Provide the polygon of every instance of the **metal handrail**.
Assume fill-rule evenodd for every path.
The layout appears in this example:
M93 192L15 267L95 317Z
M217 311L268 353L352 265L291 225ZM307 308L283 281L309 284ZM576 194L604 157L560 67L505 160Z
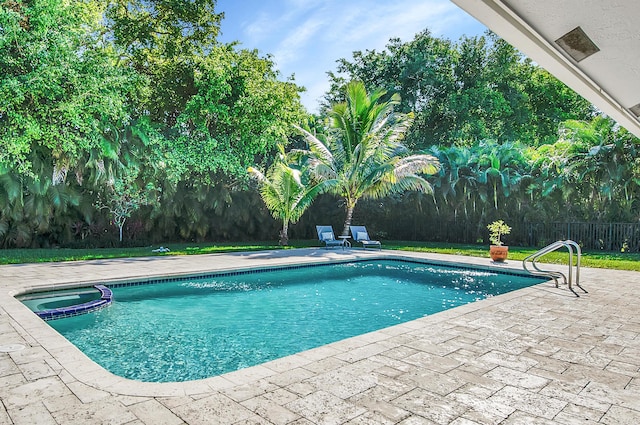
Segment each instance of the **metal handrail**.
M553 243L526 257L523 261L523 268L528 272L533 275L549 277L555 281L555 286L558 287L558 278L562 278L572 292L577 296L579 295L573 289L573 262L574 248L577 258L576 267L575 284L586 293L588 292L579 284L580 272L581 248L577 243L571 240L561 240ZM562 273L558 271L543 270L538 267L536 260L549 253L565 246L569 252L569 263L568 278ZM531 264L535 271L527 269L527 261L531 261Z
M555 282L555 286L558 287L558 278L562 278L565 284L567 284L567 280L566 276L562 273L557 271L548 271L540 269L535 262L535 258L532 262L532 265L535 271L529 270L527 266L527 261L535 257L536 258L563 246L562 241L557 241L543 248L535 253L530 255L523 260L523 268L528 272L533 275L539 276L548 277L552 278Z
M580 268L581 254L582 254L580 246L575 241L569 240L565 240L564 242L569 245L573 246L576 250L577 257L576 264L576 277L575 281L576 285L586 292L580 285L579 281L580 277ZM570 263L569 261L570 267L573 263L571 250L570 252Z

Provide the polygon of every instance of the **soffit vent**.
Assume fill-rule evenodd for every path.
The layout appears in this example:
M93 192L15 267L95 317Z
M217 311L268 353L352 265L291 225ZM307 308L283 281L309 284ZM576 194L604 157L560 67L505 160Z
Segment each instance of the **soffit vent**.
M636 118L640 118L640 103L633 106L628 109L636 116Z
M555 41L563 50L577 62L579 62L592 55L600 50L590 38L586 34L581 27L577 27L570 31Z

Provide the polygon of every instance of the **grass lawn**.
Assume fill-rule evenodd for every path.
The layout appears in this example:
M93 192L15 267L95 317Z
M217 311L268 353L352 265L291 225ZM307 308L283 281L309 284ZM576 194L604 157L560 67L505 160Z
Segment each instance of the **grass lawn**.
M24 263L47 262L134 257L178 255L189 255L273 249L282 249L275 242L252 242L250 243L205 243L201 244L169 243L165 245L171 251L167 253L155 253L151 251L160 246L128 248L76 249L57 248L51 249L20 249L0 250L0 264L15 264ZM386 249L451 254L488 258L488 246L421 242L393 241L384 241L382 246ZM640 271L640 253L624 253L593 251L583 252L582 266L587 267ZM527 256L537 251L538 248L509 246L509 261L521 261ZM560 250L546 255L539 262L559 264L568 264L568 252ZM315 247L320 245L314 240L293 240L288 248Z
M165 253L153 252L153 249L157 249L161 245L156 245L149 247L119 248L103 248L81 249L60 248L42 249L16 249L0 250L0 264L11 264L45 262L53 262L100 259L136 257L178 255L189 255L247 251L254 251L270 249L279 249L277 242L248 242L246 243L211 243L201 244L171 243L163 245L171 250ZM316 246L310 242L307 246ZM305 245L295 245L294 248Z
M462 255L478 257L488 257L489 246L481 245L447 244L443 243L429 243L393 241L384 244L384 248L412 251ZM623 270L640 271L640 253L629 253L594 251L582 251L581 266L586 267L601 268ZM546 255L537 261L541 263L568 264L569 257L567 249L560 249ZM541 248L509 246L509 261L521 261Z

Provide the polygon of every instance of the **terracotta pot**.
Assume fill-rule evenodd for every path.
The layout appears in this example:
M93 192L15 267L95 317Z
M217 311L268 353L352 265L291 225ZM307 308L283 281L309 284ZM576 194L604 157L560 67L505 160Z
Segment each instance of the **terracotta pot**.
M495 262L502 262L507 259L508 253L508 246L504 246L492 245L490 247L490 255L491 259Z

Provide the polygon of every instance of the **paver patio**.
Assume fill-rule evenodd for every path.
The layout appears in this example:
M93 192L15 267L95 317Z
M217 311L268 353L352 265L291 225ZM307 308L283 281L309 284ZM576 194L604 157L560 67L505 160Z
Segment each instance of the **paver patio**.
M331 261L338 259L389 256L399 256L491 266L489 259L382 251L302 249L262 252L0 266L0 351L0 373L0 424L306 424L572 424L577 423L640 424L640 318L637 294L640 284L640 273L597 269L582 269L581 282L590 293L576 297L565 288L545 283L503 295L217 377L184 383L143 383L114 376L96 365L12 296L32 288L163 275L169 275L258 266ZM519 262L509 262L501 267L522 269Z

